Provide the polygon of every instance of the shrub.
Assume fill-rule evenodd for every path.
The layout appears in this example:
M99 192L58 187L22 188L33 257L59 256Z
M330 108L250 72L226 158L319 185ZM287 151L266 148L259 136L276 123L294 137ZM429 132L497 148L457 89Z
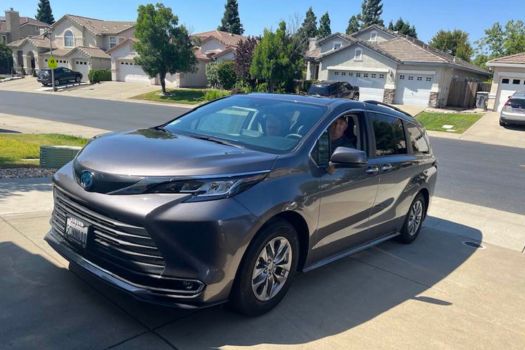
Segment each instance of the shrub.
M257 84L257 85L255 89L256 92L268 92L268 85L265 81L264 83L261 83Z
M110 70L104 69L99 70L91 69L88 74L88 78L91 84L100 83L98 82L105 81L111 81L112 79Z
M218 67L217 63L213 62L206 65L206 76L210 87L215 88L219 87Z
M235 84L237 80L237 75L235 71L235 63L232 61L226 61L218 64L217 75L218 75L219 85L224 89L228 90L232 89Z
M206 91L204 98L206 101L210 101L214 100L224 97L231 95L229 91L215 89L211 89Z

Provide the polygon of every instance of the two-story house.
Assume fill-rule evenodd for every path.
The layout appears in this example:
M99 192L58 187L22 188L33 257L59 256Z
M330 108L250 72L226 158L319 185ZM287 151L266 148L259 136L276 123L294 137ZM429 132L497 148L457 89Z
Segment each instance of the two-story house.
M490 75L488 71L448 54L430 47L417 39L410 38L376 25L373 25L350 35L336 33L319 40L311 39L309 50L306 54L307 66L307 79L347 81L360 88L360 99L365 100L374 100L397 104L407 104L436 107L446 106L452 80L485 81Z
M88 72L92 69L111 69L111 56L106 52L134 36L134 22L108 21L72 15L65 15L50 27L51 38L41 35L24 38L13 42L7 45L13 50L15 65L20 71L23 66L26 74L30 74L35 70L47 68L47 61L51 54L55 57L59 66L63 66L82 73L84 82L88 77Z
M195 72L168 74L166 78L166 85L170 87L205 87L208 83L206 76L206 65L211 62L220 62L228 60L234 60L235 56L235 51L239 42L245 39L245 37L216 30L212 31L200 33L192 35L192 39L196 42L195 55L197 59L197 63ZM133 47L136 40L132 38L125 41L108 51L112 59L112 66L113 80L117 81L140 82L152 84L160 84L159 80L155 78L151 79L142 69L140 66L134 63L134 59L137 55Z
M12 8L9 10L5 11L5 17L0 17L0 43L5 44L30 36L33 36L41 34L50 27L49 25L29 17L21 17L18 12Z

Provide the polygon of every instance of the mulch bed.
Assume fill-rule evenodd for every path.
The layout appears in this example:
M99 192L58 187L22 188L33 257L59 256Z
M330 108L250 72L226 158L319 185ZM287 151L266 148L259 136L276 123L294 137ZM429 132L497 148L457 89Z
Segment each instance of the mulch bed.
M12 179L33 178L51 177L58 169L47 169L35 167L21 167L19 168L0 168L0 179Z

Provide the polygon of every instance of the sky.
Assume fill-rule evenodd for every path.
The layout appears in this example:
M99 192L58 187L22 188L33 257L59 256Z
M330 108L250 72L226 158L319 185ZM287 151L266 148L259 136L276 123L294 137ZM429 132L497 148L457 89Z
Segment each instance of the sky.
M496 22L504 23L512 19L525 19L525 0L383 0L383 18L385 25L391 20L401 17L415 25L419 38L427 43L439 29L460 29L469 33L471 42L478 40L484 35L484 30ZM332 32L345 32L349 17L360 12L362 0L238 0L241 21L245 29L245 35L260 35L265 28L276 28L281 20L291 23L299 21L301 23L308 8L312 7L318 19L327 11L330 15ZM65 14L72 14L108 20L136 20L137 6L150 2L142 0L50 0L54 16L56 20ZM170 7L179 18L179 23L185 24L192 33L212 30L218 26L222 17L226 0L153 0L152 3L161 2ZM35 17L38 0L0 0L0 10L4 10L12 7L20 12L21 16Z

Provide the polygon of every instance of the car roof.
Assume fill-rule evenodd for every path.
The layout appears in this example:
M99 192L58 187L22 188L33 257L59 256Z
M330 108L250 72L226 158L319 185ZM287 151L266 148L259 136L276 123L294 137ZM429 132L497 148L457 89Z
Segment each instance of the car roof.
M312 85L317 86L327 86L335 84L344 83L348 83L344 81L321 81L319 82L312 83Z
M510 97L510 98L525 99L525 92L516 92L511 96Z

